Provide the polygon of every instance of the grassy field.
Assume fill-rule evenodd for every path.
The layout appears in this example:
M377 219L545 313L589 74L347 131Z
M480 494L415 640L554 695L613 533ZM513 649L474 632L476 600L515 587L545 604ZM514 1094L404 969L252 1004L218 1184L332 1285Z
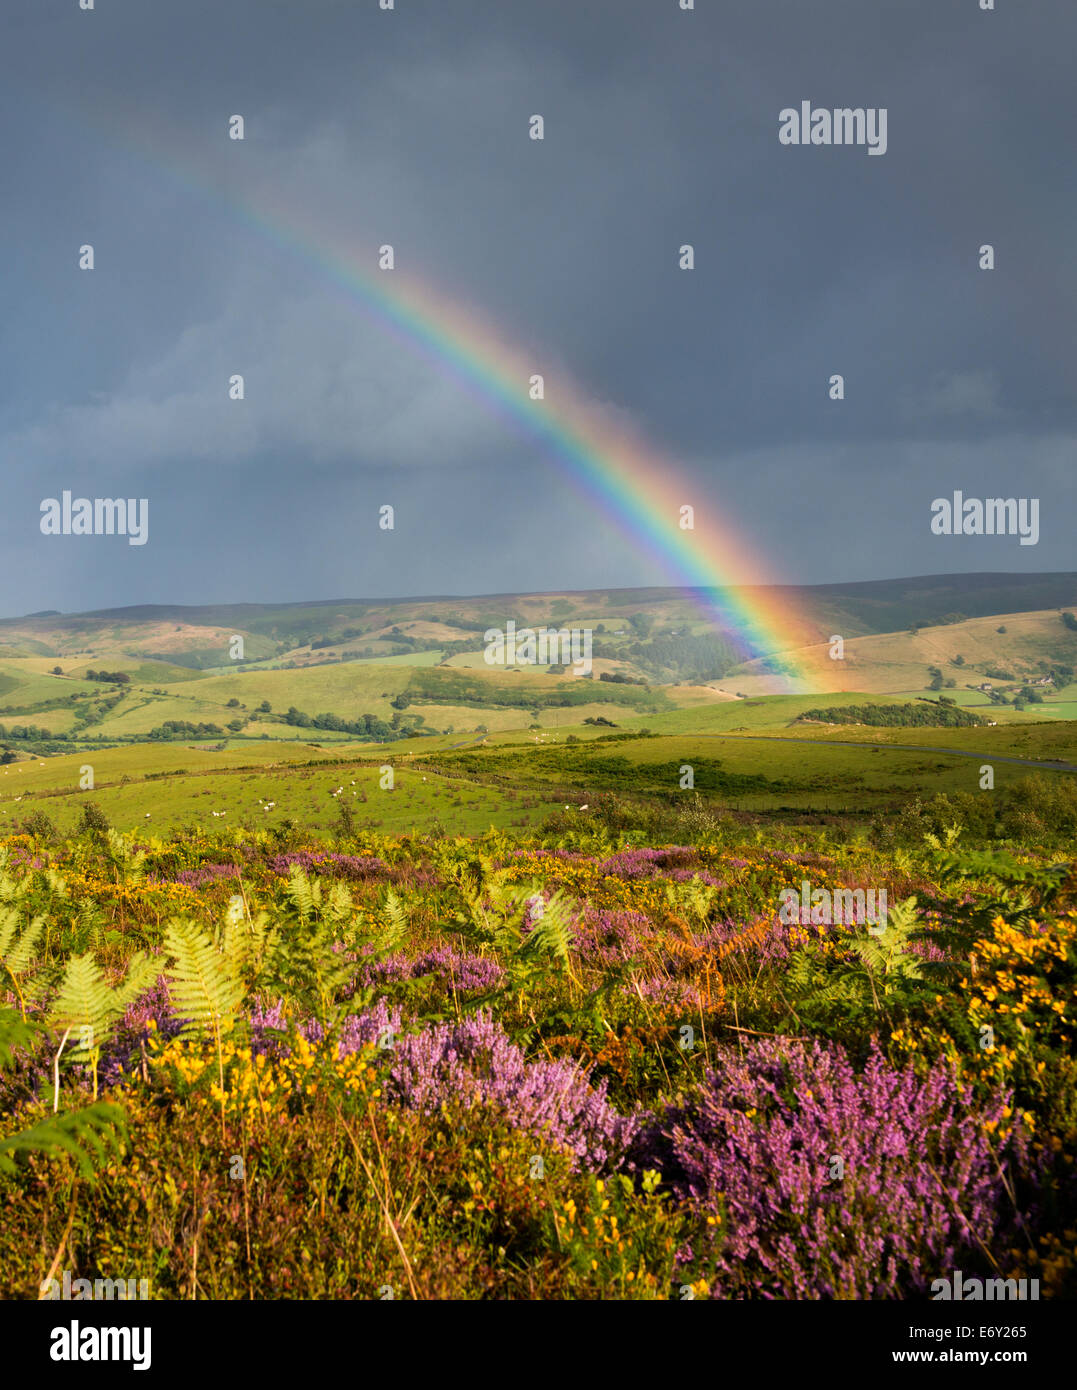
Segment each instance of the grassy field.
M676 693L591 681L583 691L577 682L541 673L492 670L456 671L417 661L388 659L383 661L351 662L297 670L236 670L223 675L184 673L180 681L139 683L135 667L118 703L111 710L102 703L117 693L116 685L67 679L18 669L0 669L0 682L6 683L0 702L13 711L9 722L32 722L58 735L74 730L77 708L95 712L84 731L93 737L118 740L143 738L169 721L215 725L224 730L230 721L242 717L248 737L303 737L276 717L293 707L311 716L328 712L350 721L367 714L389 723L398 712L392 701L407 697L408 721L441 730L525 728L528 724L577 722L592 714L625 713L674 706ZM78 694L81 704L49 708L49 702ZM265 701L272 707L269 714L254 714ZM577 701L569 707L555 703L565 698ZM330 731L314 731L315 735L333 739Z
M608 745L591 740L574 747L493 749L460 752L449 765L473 775L495 777L503 785L520 786L537 795L543 785L572 789L579 802L593 801L598 793L627 793L690 801L694 789L710 804L741 811L812 811L853 812L865 817L873 812L943 793L977 793L981 764L975 759L940 752L905 751L880 739L861 749L753 739L745 736L670 736ZM994 768L995 788L1011 787L1033 770L999 762ZM682 790L683 767L692 767L694 788ZM1001 749L979 748L986 762ZM1017 756L1030 755L1033 745L1026 745Z
M364 744L360 762L355 744L330 752L292 744L269 744L218 752L194 748L135 746L86 755L53 758L0 769L0 830L11 829L35 811L41 811L65 832L75 828L88 801L98 804L111 823L123 830L147 829L157 833L188 824L210 831L217 823L266 829L293 820L315 836L338 832L343 804L363 826L401 832L417 825L428 829L440 823L449 834L476 834L492 827L534 824L554 807L510 790L496 790L421 770L413 754L390 745L380 751ZM382 789L382 767L394 768L393 789ZM92 767L93 789L80 789L85 767ZM340 798L331 794L343 786Z
M356 741L348 734L296 729L268 717L253 726L269 738L185 739L179 743L139 744L24 760L0 770L0 826L17 827L40 803L65 831L77 825L85 801L99 800L111 823L129 830L149 820L156 829L225 820L250 826L294 819L316 835L333 834L339 813L329 794L345 774L336 767L319 772L289 770L294 763L341 760L350 768L345 796L359 824L385 828L452 826L454 833L474 833L490 826L531 825L566 796L580 805L601 794L627 793L661 801L699 793L706 801L743 812L872 814L931 796L978 792L982 762L1011 757L1031 763L1077 762L1073 724L1040 718L967 729L887 728L794 723L819 697L775 696L753 700L723 701L643 714L601 704L529 712L509 707L421 706L430 725L454 732L378 745ZM211 722L235 712L221 702L245 677L203 679L180 694L159 695L131 689L117 713L95 728L106 736L142 734L169 718ZM380 793L372 767L422 764L431 762L427 783L409 773L392 793ZM372 704L390 714L383 677L369 669L363 673L367 694L351 692L357 708ZM1030 767L1000 761L994 765L995 787L1005 790L1029 775ZM498 675L498 688L513 691L518 681L541 679L544 689L557 688L557 678ZM342 703L345 671L331 667L335 682L321 687L322 695ZM268 673L291 681L282 694L297 694L308 673ZM94 791L79 788L87 766L93 767ZM827 696L835 704L861 702L863 695ZM694 788L682 788L682 767L693 768ZM196 697L208 686L217 688L215 704ZM615 729L581 721L612 716ZM58 729L74 717L64 710L53 721ZM388 676L408 678L399 667ZM878 703L902 703L884 695Z
M708 705L691 704L686 708L635 717L625 716L621 722L627 727L646 727L657 732L717 732L737 730L769 730L782 728L808 710L819 705L824 697L811 695L773 695L741 700L720 700ZM825 695L826 705L851 705L865 703L865 694L856 692ZM899 704L906 702L900 697L871 694L872 703ZM669 692L674 696L679 692L674 688Z
M522 622L587 623L626 648L639 637L638 595L528 596L408 609L359 605L188 615L184 622L153 614L135 625L143 651L182 638L191 652L231 619L276 651L257 664L200 670L113 649L132 634L132 619L113 616L67 634L68 654L0 660L0 705L12 710L0 724L30 724L80 740L73 750L54 742L43 759L26 740L7 740L19 760L0 774L0 827L14 828L41 806L64 832L75 828L89 799L119 828L230 825L302 824L317 838L339 831L340 805L331 795L343 778L353 823L375 829L438 828L469 835L493 826L526 830L566 799L573 806L620 795L654 806L700 796L704 805L744 814L849 816L860 823L934 797L979 794L981 759L1077 762L1077 685L1068 685L1020 711L958 686L941 693L994 725L971 729L870 727L797 723L798 716L821 706L898 705L939 696L923 686L928 663L970 685L991 661L1030 679L1038 660L1063 661L1077 641L1053 611L1011 612L907 632L864 633L847 641L845 662L826 661L818 676L866 679L857 690L735 697L748 680L644 685L599 681L598 673L629 664L599 657L593 680L487 666L476 649L437 666L438 652L269 670L283 652L317 659L321 632L341 632L341 649L410 633L420 640L482 639L474 624L494 621L502 608ZM379 739L399 727L408 737L380 743L284 722L292 706L307 715L380 720ZM707 623L684 600L666 596L645 611L675 637L702 633ZM174 743L144 742L167 721L216 727L220 734L181 734ZM1030 767L998 761L994 787L1006 795L1029 775ZM130 676L125 687L79 678L104 667ZM392 793L381 791L377 767L406 768ZM79 787L84 766L94 767L95 790ZM58 640L62 630L41 618L37 631ZM341 759L340 770L294 766ZM694 786L681 786L684 767L691 767ZM601 744L612 733L640 736Z
M0 708L33 706L45 702L67 697L72 694L92 696L101 694L101 687L93 682L75 679L66 679L33 669L29 664L20 660L0 662Z
M1000 724L995 727L934 729L866 727L857 725L827 726L795 725L769 731L777 737L794 738L809 737L821 743L837 741L881 745L924 745L1045 761L1063 761L1077 764L1077 727L1064 721L1044 721L1042 715L1039 721Z

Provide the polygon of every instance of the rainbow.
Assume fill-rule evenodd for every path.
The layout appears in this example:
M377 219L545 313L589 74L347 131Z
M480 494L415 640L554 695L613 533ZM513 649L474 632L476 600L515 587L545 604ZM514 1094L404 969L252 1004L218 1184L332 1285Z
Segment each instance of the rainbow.
M542 363L506 342L496 328L403 269L379 270L377 249L344 239L271 191L240 197L206 178L162 131L150 143L142 114L128 126L109 130L110 139L158 171L163 170L198 195L212 200L261 238L314 269L320 277L343 290L364 312L537 444L588 501L622 526L677 587L686 587L712 623L740 638L757 656L782 651L787 673L767 678L775 689L791 689L806 678L793 650L815 640L801 615L791 609L789 591L764 580L756 557L737 536L735 520L718 521L699 494L699 484L684 477L631 428L562 380L553 381ZM545 399L532 400L529 384L536 373L545 377ZM682 505L693 507L693 529L682 529ZM83 112L93 125L100 120Z

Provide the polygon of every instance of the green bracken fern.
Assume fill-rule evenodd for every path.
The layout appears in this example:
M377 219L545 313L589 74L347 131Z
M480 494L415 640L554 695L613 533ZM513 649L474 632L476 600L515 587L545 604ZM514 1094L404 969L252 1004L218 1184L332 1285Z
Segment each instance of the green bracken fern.
M93 1067L93 1086L95 1100L97 1095L97 1067L101 1050L127 1008L156 978L158 966L148 955L141 953L132 958L124 982L113 989L106 982L102 968L90 952L70 958L49 1015L50 1022L63 1030L65 1039L70 1033L74 1037L68 1051L69 1061L87 1063Z
M168 923L165 933L165 951L173 962L168 972L170 996L176 1016L185 1020L183 1032L219 1038L221 1031L234 1019L244 992L236 962L219 950L212 939L190 919L174 919Z
M48 1116L16 1133L0 1137L0 1174L13 1174L16 1170L15 1154L37 1152L52 1158L66 1152L74 1159L84 1176L90 1176L96 1167L110 1158L121 1154L126 1132L125 1114L121 1108L112 1104L100 1102L65 1114ZM41 1030L35 1025L25 1023L15 1011L0 1009L0 1066L10 1065L16 1049L32 1044Z
M26 1014L25 985L27 976L34 972L34 958L45 927L45 919L43 915L36 916L20 934L19 927L20 912L16 906L0 909L0 964L3 968L0 975L7 974L19 999L20 1013L25 1021Z

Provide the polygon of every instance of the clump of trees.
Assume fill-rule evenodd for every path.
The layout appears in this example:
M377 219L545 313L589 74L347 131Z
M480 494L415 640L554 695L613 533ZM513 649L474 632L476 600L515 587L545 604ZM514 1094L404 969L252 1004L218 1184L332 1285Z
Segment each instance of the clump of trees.
M309 645L312 650L324 649L358 637L362 635L364 629L348 627L334 634L329 634L313 639Z
M224 733L224 729L213 723L200 723L196 724L188 721L168 720L161 725L151 730L147 736L150 740L159 741L167 741L174 738L195 736L220 735Z
M33 741L50 740L54 737L50 730L30 724L28 725L15 724L9 729L0 723L0 739L27 740Z
M392 722L388 723L375 714L363 714L352 720L327 712L312 716L292 706L281 718L283 723L296 727L346 733L360 739L379 742L415 736L418 731L413 724L404 724L399 713L394 714ZM416 717L416 723L422 721Z
M894 705L867 704L811 709L802 713L795 722L819 722L835 724L858 724L882 727L966 727L979 725L984 722L979 716L960 708L950 700L942 700Z
M101 670L88 669L85 676L86 680L122 685L129 684L131 679L128 673L120 671L112 672Z

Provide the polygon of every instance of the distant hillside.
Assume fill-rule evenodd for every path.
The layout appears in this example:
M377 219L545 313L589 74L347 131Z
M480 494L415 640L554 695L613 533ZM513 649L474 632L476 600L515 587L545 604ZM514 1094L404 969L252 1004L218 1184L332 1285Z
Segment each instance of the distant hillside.
M845 639L842 659L832 659L830 642L821 642L793 653L753 660L727 674L722 683L726 690L751 696L765 693L772 688L774 671L788 671L791 684L800 691L865 691L875 693L925 693L930 688L943 689L962 702L991 703L987 688L1012 700L1023 688L1038 687L1055 695L1071 682L1077 669L1077 633L1068 627L1058 609L998 614L959 622ZM841 623L835 623L832 635L844 633Z
M752 655L737 632L720 630L710 617L705 591L674 587L471 596L325 600L278 604L143 605L78 614L40 613L0 620L0 653L95 659L123 657L198 670L232 668L235 636L244 639L244 662L298 667L334 661L409 656L438 651L438 662L481 649L484 630L515 620L518 625L591 626L597 657L623 663L625 671L660 681L703 682L720 677ZM919 577L835 585L754 587L732 591L736 602L749 606L761 599L782 604L797 645L810 648L841 632L847 639L990 616L1077 607L1077 573L1030 575L986 573Z
M881 633L919 626L932 626L948 620L1071 607L1077 598L1077 572L1036 575L987 573L920 577L812 587L789 591L791 602L800 593L821 617L826 614L858 621L863 632Z

